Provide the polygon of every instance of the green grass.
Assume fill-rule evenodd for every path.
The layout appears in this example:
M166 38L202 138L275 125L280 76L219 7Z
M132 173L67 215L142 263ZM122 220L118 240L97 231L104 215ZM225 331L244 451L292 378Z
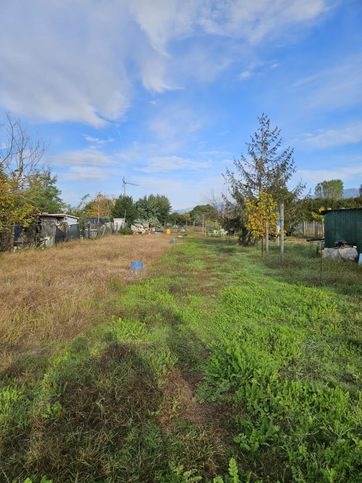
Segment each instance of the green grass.
M138 482L245 481L362 482L362 397L360 392L362 379L362 270L353 265L323 262L322 269L312 247L298 243L288 245L284 262L280 264L275 246L267 260L262 258L257 249L244 249L227 240L188 239L174 246L153 268L147 278L127 287L113 286L119 297L117 316L73 341L67 348L54 353L46 363L35 356L24 361L14 371L1 375L0 404L0 481L75 481Z

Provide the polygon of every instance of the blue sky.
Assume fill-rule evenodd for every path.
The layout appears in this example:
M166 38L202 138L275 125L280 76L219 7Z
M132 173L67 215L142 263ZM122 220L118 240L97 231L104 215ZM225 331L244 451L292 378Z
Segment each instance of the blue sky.
M256 117L265 111L281 129L285 143L294 146L297 169L295 180L304 180L310 188L323 179L342 178L346 188L359 187L362 179L362 0L34 0L0 0L0 17L4 20L0 32L0 111L10 111L22 119L30 132L40 136L48 146L44 160L57 175L64 199L75 205L84 194L94 195L98 190L112 196L120 194L122 176L139 185L128 190L135 198L153 192L169 195L174 209L191 207L225 191L221 174L245 148L245 143L257 125Z

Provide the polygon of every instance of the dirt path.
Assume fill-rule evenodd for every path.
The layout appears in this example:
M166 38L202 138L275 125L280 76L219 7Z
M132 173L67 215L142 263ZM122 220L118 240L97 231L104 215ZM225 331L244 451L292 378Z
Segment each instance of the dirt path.
M134 280L135 276L130 273L129 266L131 260L143 260L146 274L148 267L165 252L170 245L169 238L162 236L111 236L98 240L73 242L43 251L33 250L0 255L0 347L2 354L0 369L10 367L21 353L36 355L53 344L58 344L72 339L82 331L116 314L113 302L116 297L115 289Z

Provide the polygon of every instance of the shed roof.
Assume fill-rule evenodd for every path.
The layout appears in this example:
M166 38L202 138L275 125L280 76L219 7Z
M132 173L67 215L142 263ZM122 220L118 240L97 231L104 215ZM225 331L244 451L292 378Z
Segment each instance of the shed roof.
M362 208L336 208L334 209L326 209L320 212L324 215L331 212L337 212L344 211L342 212L349 211L361 211L362 213Z
M79 218L73 215L65 214L64 213L62 214L41 213L37 216L44 217L61 218L66 218L64 217L77 219Z

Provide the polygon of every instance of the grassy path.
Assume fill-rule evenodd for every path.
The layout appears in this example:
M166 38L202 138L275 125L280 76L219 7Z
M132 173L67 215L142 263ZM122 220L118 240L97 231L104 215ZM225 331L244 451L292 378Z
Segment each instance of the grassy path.
M36 369L37 360L28 360L18 373L2 373L0 399L0 467L4 481L24 481L27 476L37 483L43 476L56 482L71 481L188 482L195 481L236 481L235 459L240 481L360 481L362 456L361 429L362 414L361 369L362 274L358 269L330 264L323 267L322 280L319 271L319 262L305 246L290 246L285 264L280 266L274 253L266 264L255 250L243 250L228 241L190 239L181 242L166 253L150 271L147 278L129 286L119 286L114 318L106 320L90 334L77 336L63 351L55 351L46 368Z

